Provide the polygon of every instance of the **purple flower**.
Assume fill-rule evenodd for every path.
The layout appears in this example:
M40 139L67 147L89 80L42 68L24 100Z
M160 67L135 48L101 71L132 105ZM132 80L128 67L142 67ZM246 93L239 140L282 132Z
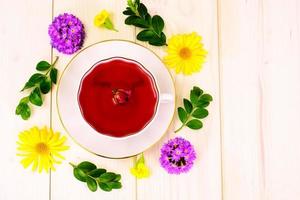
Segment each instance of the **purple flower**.
M79 50L82 47L85 35L84 28L84 27L81 21L75 16L71 14L65 13L54 18L53 22L49 25L48 33L51 39L51 43L52 47L65 54L72 54Z
M161 156L159 160L161 165L168 173L172 174L176 174L185 173L189 171L193 165L196 158L196 153L191 143L183 138L179 137L170 140L166 143L165 143L161 149Z

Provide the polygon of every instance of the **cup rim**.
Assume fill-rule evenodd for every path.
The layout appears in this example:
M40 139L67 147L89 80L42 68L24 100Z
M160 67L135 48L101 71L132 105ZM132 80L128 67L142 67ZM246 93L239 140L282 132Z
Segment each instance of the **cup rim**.
M91 127L97 132L102 135L111 139L119 140L123 140L132 137L136 136L142 133L144 129L151 125L151 124L156 116L160 101L160 93L158 85L157 87L157 82L155 76L141 63L140 62L133 59L127 58L120 56L115 56L107 58L98 61L91 66L81 78L79 87L77 91L77 102L82 116L86 123L88 123L90 127ZM112 61L117 59L122 60L126 61L124 62L129 62L137 64L149 77L151 77L153 84L154 89L157 95L157 99L155 105L155 109L153 114L150 120L145 123L144 127L138 131L133 133L128 133L130 134L120 137L116 137L106 134L99 132L91 123L87 121L83 114L82 108L79 102L79 97L82 87L82 83L84 78L94 70L99 64Z

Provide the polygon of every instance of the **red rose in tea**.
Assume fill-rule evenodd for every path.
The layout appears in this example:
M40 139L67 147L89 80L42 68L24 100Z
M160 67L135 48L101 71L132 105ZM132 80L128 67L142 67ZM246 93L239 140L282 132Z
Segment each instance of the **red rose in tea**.
M84 118L94 129L103 134L116 137L124 137L138 132L144 128L151 120L155 114L158 98L157 90L152 76L140 65L138 63L120 58L115 58L101 62L92 68L82 79L78 96L78 100L81 111Z

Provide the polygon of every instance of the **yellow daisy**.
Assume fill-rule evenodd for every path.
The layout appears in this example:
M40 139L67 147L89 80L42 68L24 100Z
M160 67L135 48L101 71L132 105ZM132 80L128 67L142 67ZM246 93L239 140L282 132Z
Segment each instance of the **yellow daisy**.
M17 150L20 152L16 155L23 157L21 163L25 169L32 164L32 171L38 170L40 174L44 169L47 173L50 169L55 170L54 164L62 163L58 160L62 159L66 159L60 154L60 152L68 149L69 147L64 145L66 138L64 135L62 138L59 132L53 132L53 130L46 127L40 129L37 127L32 127L31 129L20 132L18 137L20 141L17 141L18 146Z
M135 164L135 166L134 167L130 169L131 174L137 178L140 179L144 178L148 178L150 176L150 172L149 168L145 165L145 161L143 153L141 156Z
M163 59L166 65L170 68L174 68L176 73L182 73L185 75L190 75L195 72L199 72L204 62L207 54L207 51L203 48L203 44L201 43L202 37L194 32L189 34L182 34L176 35L171 37L168 41L167 55Z

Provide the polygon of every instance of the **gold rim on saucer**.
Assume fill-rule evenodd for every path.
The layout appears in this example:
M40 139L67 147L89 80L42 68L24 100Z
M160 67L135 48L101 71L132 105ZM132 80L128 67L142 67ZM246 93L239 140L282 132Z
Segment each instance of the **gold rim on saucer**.
M161 140L162 138L166 133L170 127L173 120L175 114L175 110L176 106L174 102L173 114L171 119L167 128L158 140L149 146L143 151L137 154L131 156L121 157L115 158L106 156L99 154L96 153L88 149L77 142L71 135L67 129L64 124L59 110L58 99L58 93L61 81L62 78L66 70L75 58L86 49L98 44L113 41L122 41L131 43L140 46L149 50L150 51L163 63L162 59L152 50L140 44L138 44L132 41L119 39L113 39L109 40L105 40L98 42L97 42L86 47L81 50L74 56L71 59L63 70L57 84L56 97L56 106L59 119L59 120L65 131L74 142L81 147L87 151L93 154L104 158L115 159L123 159L130 158L136 156L149 149ZM175 87L174 80L168 68L167 70L172 80L172 84L174 93L174 99L176 99L176 91Z

